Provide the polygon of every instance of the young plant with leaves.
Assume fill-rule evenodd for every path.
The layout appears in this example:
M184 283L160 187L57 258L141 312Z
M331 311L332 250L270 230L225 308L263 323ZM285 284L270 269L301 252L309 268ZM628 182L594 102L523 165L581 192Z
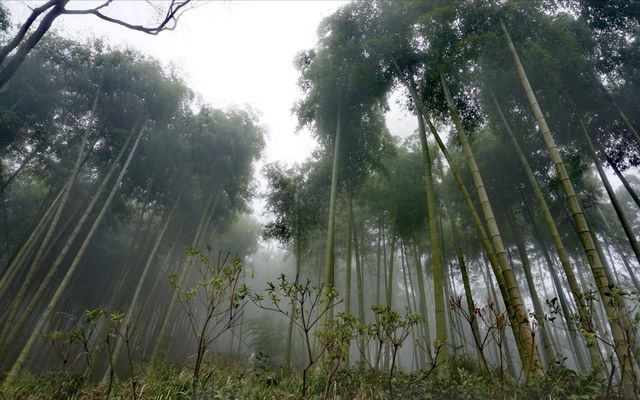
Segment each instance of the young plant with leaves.
M179 293L178 298L181 306L186 314L190 329L196 342L196 355L191 387L191 400L197 400L203 361L212 344L220 337L238 324L246 303L245 299L248 293L247 287L241 283L241 274L244 268L243 262L239 259L229 260L229 252L224 257L220 251L216 256L209 245L203 251L192 248L186 249L190 267L199 269L200 280L193 287L184 287L178 275L172 275L170 282Z

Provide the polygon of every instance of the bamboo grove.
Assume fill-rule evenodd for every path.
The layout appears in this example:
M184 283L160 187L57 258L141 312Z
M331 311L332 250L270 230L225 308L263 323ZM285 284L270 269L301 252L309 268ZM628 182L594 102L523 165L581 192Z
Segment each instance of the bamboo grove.
M306 95L295 108L301 124L312 126L332 163L324 274L326 283L343 290L346 312L352 313L351 268L355 256L358 291L371 285L360 282L367 266L376 264L376 303L385 303L390 307L406 307L428 317L413 339L420 343L417 365L432 362L446 364L451 354L474 343L485 366L482 335L477 321L486 303L506 314L513 339L503 343L515 346L513 360L506 360L524 380L544 374L558 363L571 362L577 370L595 369L603 375L617 369L620 383L630 394L638 379L635 310L637 306L637 233L632 226L638 211L633 184L619 171L634 165L638 147L637 131L633 121L637 55L637 4L582 2L425 2L397 3L381 1L346 5L322 23L318 47L299 54L300 84ZM399 143L378 123L393 90L404 94L403 105L416 117L416 134ZM344 209L343 255L336 257L336 207ZM280 220L292 234L283 240L303 243L297 220ZM358 242L378 251L374 263L353 251ZM312 178L306 170L279 171L293 183ZM417 286L394 277L399 253L404 280L414 270ZM613 168L624 186L614 191L605 167ZM288 189L297 193L290 200L295 206L305 191L296 184ZM337 279L337 258L344 258L344 279ZM470 331L461 332L459 311L466 315ZM359 314L362 319L363 298L373 293L356 293ZM279 212L295 216L300 210L288 210L273 202ZM414 166L410 174L403 164L411 160ZM548 315L555 308L564 321ZM567 348L558 347L559 331ZM474 275L481 277L477 287L471 284ZM393 289L406 291L406 301Z
M303 399L315 373L324 373L324 397L330 397L332 384L342 369L389 373L389 398L394 398L393 376L397 368L420 377L446 380L459 359L469 359L493 380L529 383L563 371L591 379L612 395L630 399L640 394L640 280L640 206L637 168L640 163L640 6L639 2L579 0L484 1L476 0L372 1L347 3L321 22L316 47L300 51L295 60L301 97L292 108L300 129L310 129L318 146L303 164L270 163L261 170L268 221L262 226L247 214L258 185L252 174L265 146L264 129L251 109L217 110L201 102L176 71L132 50L114 48L101 41L81 43L50 34L35 47L0 93L1 187L0 361L6 389L26 369L38 370L53 363L42 335L74 327L86 309L118 310L117 317L96 323L117 339L106 356L93 338L82 353L96 358L80 370L87 379L103 381L129 364L195 358L191 398L196 398L206 353L226 354L239 361L259 353L287 371L301 371ZM387 124L389 110L400 107L410 118L401 135L392 135ZM279 242L291 259L278 262L267 247ZM204 290L205 310L192 306L197 287ZM222 315L226 322L211 328L207 324Z
M8 381L39 351L42 330L49 324L70 324L61 311L80 316L85 309L109 305L111 309L126 310L126 318L139 320L140 315L149 315L147 330L158 340L148 348L158 357L165 356L178 312L173 290L166 283L171 274L187 275L183 248L226 239L225 250L245 257L256 245L256 223L246 219L238 221L236 216L246 208L252 192L252 163L259 158L264 145L263 130L253 112L236 108L224 112L199 103L175 72L163 69L158 62L129 50L112 49L103 42L80 43L52 36L35 49L3 93L3 156L7 165L17 166L11 177L3 181L4 209L3 271L1 289L3 309L1 354ZM219 236L227 230L227 239Z

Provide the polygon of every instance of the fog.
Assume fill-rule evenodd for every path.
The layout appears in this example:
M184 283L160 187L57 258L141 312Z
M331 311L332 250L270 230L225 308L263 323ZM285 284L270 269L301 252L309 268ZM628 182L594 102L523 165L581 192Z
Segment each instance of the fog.
M596 396L631 398L638 393L638 305L640 152L638 10L631 5L555 0L535 2L435 1L395 2L71 1L0 2L0 308L0 394L8 398L74 398L92 393L98 398L274 398L287 394L302 398L478 398Z

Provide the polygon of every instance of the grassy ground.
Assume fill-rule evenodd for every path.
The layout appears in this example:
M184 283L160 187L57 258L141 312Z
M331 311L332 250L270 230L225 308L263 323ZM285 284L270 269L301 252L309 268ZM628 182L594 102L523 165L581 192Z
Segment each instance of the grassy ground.
M391 382L394 399L594 399L615 398L611 389L607 395L607 385L598 383L589 376L580 377L565 369L555 369L544 378L525 384L506 379L501 381L479 370L470 361L458 360L441 376L397 373ZM298 372L286 372L262 366L258 368L242 367L224 360L208 360L199 389L198 399L297 399L301 397L302 378ZM36 376L24 374L17 383L0 397L6 399L84 399L88 400L107 399L107 385L96 385L75 375L54 373ZM309 382L308 399L391 399L388 375L358 372L353 370L340 370L328 389L325 377L319 372L312 374ZM174 400L191 399L191 387L192 371L189 366L163 364L145 367L136 378L136 399ZM113 383L109 399L133 399L131 381L124 377Z

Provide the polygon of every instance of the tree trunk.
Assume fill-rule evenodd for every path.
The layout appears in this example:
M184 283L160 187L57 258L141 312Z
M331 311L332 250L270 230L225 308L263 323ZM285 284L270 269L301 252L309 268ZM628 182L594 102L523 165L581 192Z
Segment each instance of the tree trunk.
M556 362L556 352L545 321L545 315L543 307L537 292L536 285L533 278L531 270L531 264L526 249L526 245L521 233L524 228L516 222L510 211L507 211L508 220L512 231L514 240L522 265L523 270L533 305L536 318L542 338L544 360L546 363L546 369L548 369Z
M423 269L418 250L418 242L416 237L414 235L413 242L414 258L416 266L416 278L418 282L419 300L419 311L423 318L422 324L421 322L424 339L425 350L429 363L433 363L432 356L430 349L431 341L428 314L425 285L425 277L423 271Z
M504 302L507 309L511 310L510 301L502 274L501 268L493 247L471 197L461 176L449 152L437 131L431 121L427 116L426 109L418 97L416 105L422 111L423 117L436 141L448 164L451 172L462 195L466 206L472 218L473 225L477 232L482 246L486 253L497 281ZM413 87L405 77L404 82L409 90ZM402 73L397 65L398 64L394 64L401 77Z
M393 309L393 290L395 282L394 281L394 269L395 247L397 238L396 234L392 232L391 237L387 278L386 303L387 306L390 310ZM390 361L391 347L389 343L385 347L384 369L388 370Z
M529 323L528 315L515 274L509 261L486 189L465 131L454 104L444 76L440 75L442 86L448 105L451 117L455 125L478 196L495 252L497 258L500 265L508 296L512 309L508 310L523 365L524 374L527 380L532 376L539 376L542 372L537 347Z
M628 181L613 160L609 156L605 154L608 163L631 197L640 209L640 199L635 191L631 186Z
M357 232L357 228L353 233L353 240L356 265L357 294L358 306L358 317L361 323L366 323L364 303L364 281L362 261L360 257L360 252ZM364 354L360 354L359 360L360 364L360 368L364 368L365 362L365 358ZM360 349L364 352L365 341L363 335L360 335Z
M396 238L397 238L396 234L392 233L390 245L389 258L387 274L386 304L391 310L393 307L393 292L394 280L393 275Z
M17 254L33 232L33 231L38 225L42 217L50 205L50 197L53 192L53 185L50 185L48 191L42 199L38 208L31 216L28 223L26 223L26 219L22 225L25 227L25 231L21 237L19 242L10 254L10 242L0 253L0 260L6 257L6 264L0 272L0 281L2 279ZM9 239L13 242L13 237Z
M489 296L489 300L494 301L498 314L502 314L503 311L496 293L489 269L489 267L483 257L483 265L486 272L481 270L486 283L485 285L488 289ZM512 358L509 341L505 329L505 334L502 345L504 349L500 355L501 359L499 359L502 368L502 357L505 360L509 373L514 377L520 376L516 370Z
M572 317L573 313L569 305L569 302L565 294L562 282L556 271L556 268L546 247L536 224L532 216L526 207L524 208L532 228L534 236L546 262L559 300L563 318L567 326L569 336L574 350L573 354L575 357L579 372L584 372L588 370L590 365L585 359L583 355L581 337ZM594 364L600 361L601 357L596 345L588 349L590 358L594 358ZM578 305L576 308L582 307L582 311L577 313L582 327L582 314L587 318L588 314L584 308L584 300L582 306ZM586 322L586 332L590 332L591 328L588 317L584 322ZM577 287L578 293L581 293L579 287ZM569 290L573 293L570 287ZM573 279L575 282L575 275ZM574 300L576 299L574 294Z
M33 252L33 247L36 246L38 238L42 235L47 225L47 223L55 211L59 206L59 202L65 190L64 186L48 207L47 210L31 233L27 239L13 257L7 268L6 268L0 281L0 299L4 298L7 291L17 275L20 271L20 266L26 261L25 259L28 255L28 254Z
M501 26L514 61L518 75L542 135L548 152L557 174L578 232L581 243L586 253L597 288L604 303L612 332L615 351L620 363L625 391L630 393L632 384L636 380L629 351L629 345L624 334L623 322L621 315L625 311L619 307L615 307L610 300L611 285L615 286L607 277L593 240L592 234L588 225L578 198L569 177L560 154L527 77L516 50L505 25L501 21Z
M152 353L152 361L161 361L165 358L171 336L172 331L175 325L177 318L178 296L178 289L173 288L173 292L166 312L163 321L156 344ZM207 227L221 195L221 192L217 192L213 190L206 203L197 228L191 243L190 248L197 248ZM178 272L179 279L184 280L190 264L185 257Z
M87 145L90 128L87 126L83 134L74 166L68 179L61 198L60 203L56 211L49 227L30 267L25 280L26 285L30 284L33 278L39 269L43 261L54 233L55 233L59 222L80 170L84 156L87 151ZM95 115L98 102L98 93L96 93L91 111L91 115ZM3 85L0 82L0 87Z
M600 160L597 155L595 148L591 139L582 120L579 121L579 122L585 141L589 153L595 165L599 175L614 209L637 260L640 264L640 246L637 241L633 232L630 224L620 204L613 188L608 178Z
M152 263L154 260L158 249L162 241L176 209L180 199L180 195L178 195L171 210L165 219L165 220L157 235L152 248L143 267L141 276L138 280L133 296L127 307L127 311L122 322L122 326L127 327L136 320L137 310L140 309L139 304L142 293L142 290ZM118 340L112 353L114 365L117 365L122 353L124 344L122 340ZM108 375L102 380L108 379Z
M640 145L640 135L635 127L631 123L627 116L619 106L615 100L604 86L600 80L597 76L593 75L593 79L602 93L607 99L618 113L624 124L632 135L636 142L639 147Z
M334 149L332 166L331 185L328 222L327 229L327 234L324 284L326 289L323 295L323 302L328 303L326 292L335 286L335 250L334 246L335 236L335 220L336 200L338 188L338 174L340 153L341 135L341 107L340 100L338 100L338 109L336 117L336 128L334 144ZM333 319L333 311L331 308L325 315L324 321Z
M421 314L425 320L426 318L421 311L421 306L420 302L416 300L416 286L413 279L411 269L411 264L409 261L410 256L406 248L407 244L403 242L403 249L405 256L407 266L407 270L412 297L413 305L413 312ZM424 324L420 324L412 329L414 337L416 343L422 343L424 340ZM417 348L413 353L417 353L418 369L423 369L426 365L426 359L425 354L430 353L425 351L419 351ZM416 240L414 234L408 245L413 249L412 243ZM417 297L420 297L419 293Z
M381 223L379 223L378 228L377 242L376 263L376 305L381 304L380 288L381 274L381 234L382 230Z
M410 284L410 280L407 276L407 271L409 268L409 264L406 255L404 242L401 238L400 250L401 248L401 264L404 287L405 287L406 309L409 314L414 314L417 310L417 306L414 295L412 294L413 290L412 284ZM413 357L413 361L414 365L419 364L416 369L422 369L422 361L416 358L416 351L414 351ZM417 339L416 327L412 326L410 329L412 336Z
M571 292L576 303L582 329L589 333L593 333L594 329L591 325L591 319L584 300L582 291L579 285L573 270L569 256L558 229L557 225L542 191L523 151L504 114L500 105L492 92L490 93L497 112L509 137L512 147L518 158L527 178L529 185L533 191L536 202L540 209L550 233L559 258ZM600 359L599 353L596 348L590 348L589 350L594 363ZM564 318L569 318L570 314L566 314ZM554 269L551 274L556 274ZM548 268L552 269L551 264Z
M285 359L285 369L288 371L291 367L291 357L293 345L293 329L294 327L293 318L289 318L289 321L287 335L287 343ZM301 248L301 240L300 235L298 230L295 240L295 247L296 269L294 281L297 285L301 272L301 259L302 255ZM294 302L292 302L291 307L291 316L294 316L296 312L296 306Z
M436 207L435 188L432 167L432 159L427 139L423 116L419 108L415 108L415 112L418 119L418 133L421 145L424 171L425 177L425 187L427 199L427 211L429 238L431 253L433 273L436 329L436 347L440 347L440 351L437 354L436 364L447 364L449 356L449 344L447 341L447 330L445 310L446 306L444 290L445 284L443 272L442 255L438 225L438 213ZM412 98L416 104L419 100L415 85L410 76L408 87ZM447 371L447 367L437 370L443 373Z
M11 183L39 152L43 146L41 145L31 151L24 159L22 163L11 175L8 179L2 181L0 186L0 190L5 191Z
M344 296L345 306L345 312L348 314L352 314L351 309L351 301L352 261L352 247L353 225L353 195L351 191L347 192L348 210L348 223L347 240L345 260L346 261L345 276L345 292Z
M454 248L457 258L462 278L468 314L474 341L478 355L486 371L490 370L483 352L482 336L481 336L476 315L476 306L473 298L466 264L459 237L456 218L454 216L451 210L449 212L449 221L451 226L453 239Z
M46 291L72 247L76 239L80 234L84 225L92 213L99 199L106 189L110 181L127 150L136 128L138 124L136 123L122 148L95 192L81 217L76 223L74 228L56 257L54 261L48 269L46 276L42 280L35 293L31 297L28 304L15 322L15 318L20 307L24 303L27 290L36 276L32 268L25 279L25 282L14 299L13 304L6 319L11 322L7 325L12 327L12 334L8 335L9 331L3 331L6 339L0 346L0 350L12 342L15 337L20 331L39 303Z
M9 387L15 380L22 369L27 359L42 331L49 319L53 311L57 307L58 302L65 291L92 239L105 216L108 209L116 194L146 128L146 123L141 129L117 178L108 196L90 230L87 234L82 244L65 275L36 324L20 354L11 369L8 373L4 383L5 388Z

